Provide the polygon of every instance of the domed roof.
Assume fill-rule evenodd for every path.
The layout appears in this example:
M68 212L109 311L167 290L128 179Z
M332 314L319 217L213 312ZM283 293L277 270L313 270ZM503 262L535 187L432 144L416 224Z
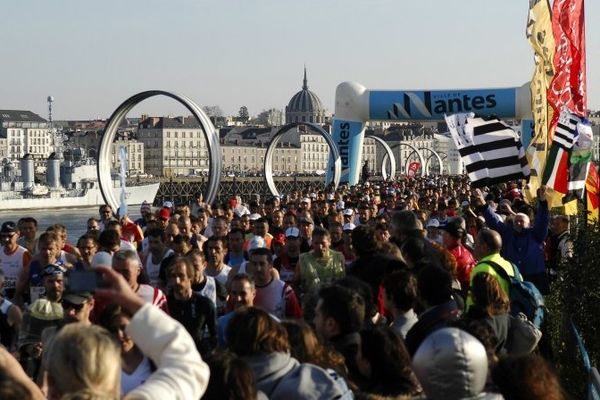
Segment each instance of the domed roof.
M318 113L324 111L321 101L317 95L313 92L308 89L306 73L306 67L304 70L304 78L303 83L302 90L296 93L291 99L287 107L286 112L313 112Z

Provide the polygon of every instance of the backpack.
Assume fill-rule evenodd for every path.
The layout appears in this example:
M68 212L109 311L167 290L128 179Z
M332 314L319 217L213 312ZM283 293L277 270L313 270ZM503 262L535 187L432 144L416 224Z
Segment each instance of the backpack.
M509 282L510 292L509 299L510 297L511 315L516 316L522 313L539 329L544 319L546 309L543 296L534 284L528 281L523 281L522 277L517 267L513 263L512 265L514 272L514 277L509 276L505 269L498 264L492 261L484 261L483 263L487 264L493 268L496 273L504 279Z

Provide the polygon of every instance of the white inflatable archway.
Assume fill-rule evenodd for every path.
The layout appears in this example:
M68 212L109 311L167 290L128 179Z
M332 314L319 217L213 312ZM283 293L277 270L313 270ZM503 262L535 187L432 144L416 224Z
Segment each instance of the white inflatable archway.
M364 137L365 123L372 120L387 121L428 121L443 120L445 115L465 112L473 112L483 115L494 115L500 118L523 120L522 129L523 136L531 134L531 96L528 82L522 86L509 88L438 90L370 90L356 82L342 82L336 89L335 118L333 120L333 138L338 148L342 164L341 183L357 184L359 180ZM334 161L330 158L327 178L329 183L333 178ZM524 132L524 127L529 127L528 132Z

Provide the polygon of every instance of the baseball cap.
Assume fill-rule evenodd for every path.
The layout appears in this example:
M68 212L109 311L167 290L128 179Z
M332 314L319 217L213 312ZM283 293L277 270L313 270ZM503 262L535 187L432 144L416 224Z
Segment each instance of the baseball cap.
M459 220L455 219L453 219L449 221L444 225L439 227L439 229L444 230L447 232L452 236L457 238L461 237L464 233L465 232Z
M312 218L310 217L303 217L299 219L299 223L303 223L310 224L314 225L314 222Z
M287 238L292 237L296 238L300 236L300 232L298 228L294 227L289 227L285 232L286 239Z
M346 209L343 211L343 215L346 216L352 216L354 213L352 209Z
M63 301L74 305L80 305L93 298L93 294L87 291L82 291L80 292L66 292L63 296Z
M42 271L41 277L42 275L42 277L54 275L61 275L65 273L66 272L66 268L60 265L56 264L48 264Z
M303 198L302 198L301 202L304 203L311 203L311 199L309 197L305 197Z
M11 221L7 221L2 224L0 231L0 233L13 233L18 232L18 228L15 222Z
M252 213L253 214L250 214L249 218L252 222L253 221L260 219L262 216L260 214L256 213Z
M351 231L355 229L356 227L356 225L352 223L347 223L343 225L343 231Z
M173 203L170 201L166 201L163 203L163 207L166 207L172 209L173 207Z
M104 266L108 267L112 267L112 256L110 253L103 251L98 251L93 257L91 263L91 267Z
M259 248L266 248L266 243L265 239L259 236L253 236L249 241L248 246L248 250L250 251Z
M440 226L439 222L437 219L433 218L434 219L430 219L427 223L426 228L439 228Z
M159 218L167 219L168 220L171 216L170 210L167 208L161 208L161 210L159 212Z

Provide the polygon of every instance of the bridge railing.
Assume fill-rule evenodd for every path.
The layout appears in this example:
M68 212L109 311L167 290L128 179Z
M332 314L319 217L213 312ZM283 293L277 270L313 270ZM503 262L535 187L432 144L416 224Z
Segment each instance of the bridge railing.
M586 385L587 400L600 400L600 375L596 367L593 366L586 348L583 342L581 335L572 319L570 321L570 329L581 356L584 367L587 374Z

